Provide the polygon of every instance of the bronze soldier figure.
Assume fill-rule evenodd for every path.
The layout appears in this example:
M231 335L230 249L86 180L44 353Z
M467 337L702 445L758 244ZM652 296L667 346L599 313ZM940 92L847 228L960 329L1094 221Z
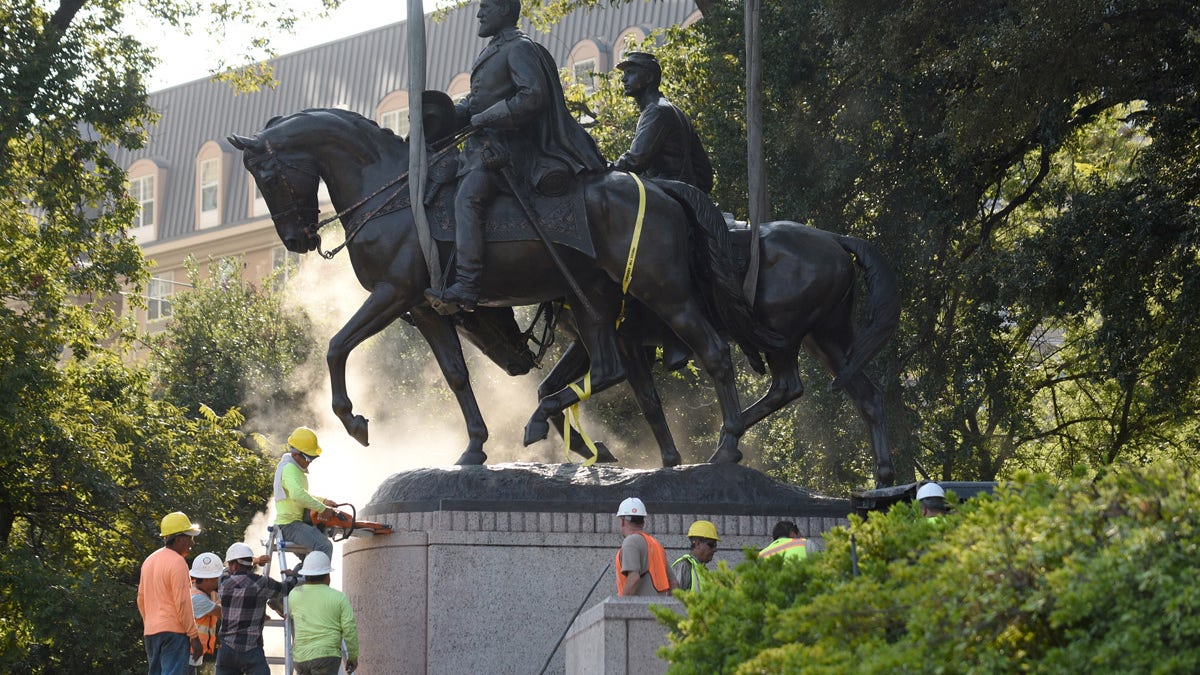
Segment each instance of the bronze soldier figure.
M690 184L708 193L713 187L713 172L709 158L688 118L660 92L662 74L661 67L654 55L644 52L630 52L617 67L623 71L622 81L626 95L634 98L641 112L631 146L614 164L614 168L637 173L643 177L676 180Z
M424 295L438 311L445 314L474 309L479 301L481 276L484 269L484 224L488 209L501 189L509 189L499 169L510 162L515 176L528 179L529 184L516 189L532 189L552 196L565 192L575 176L583 172L604 170L605 162L592 138L568 112L552 55L516 27L521 9L520 0L483 0L477 13L479 37L492 38L472 65L470 94L454 107L459 128L468 124L478 130L467 139L459 161L460 182L455 201L456 235L456 281L440 294L429 288Z

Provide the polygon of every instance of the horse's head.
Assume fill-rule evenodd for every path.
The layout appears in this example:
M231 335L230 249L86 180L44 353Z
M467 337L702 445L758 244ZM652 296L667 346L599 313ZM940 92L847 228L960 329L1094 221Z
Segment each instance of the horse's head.
M243 163L253 178L269 209L279 237L289 251L305 253L316 249L320 243L318 228L318 190L321 177L317 161L301 142L289 135L285 117L270 120L264 129L253 137L234 135L228 136L228 141L243 152Z

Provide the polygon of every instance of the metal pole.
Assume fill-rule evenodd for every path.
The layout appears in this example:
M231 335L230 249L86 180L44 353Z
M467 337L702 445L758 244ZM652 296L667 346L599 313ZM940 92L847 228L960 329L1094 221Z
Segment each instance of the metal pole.
M752 306L756 295L758 270L760 266L759 239L759 225L769 219L763 134L761 37L760 32L760 0L745 0L744 30L745 34L746 68L747 175L748 181L749 219L751 234L749 267L743 286L744 295Z
M539 673L539 675L544 675L552 660L554 655L569 631L569 629L582 610L587 601L595 590L599 583L607 573L613 563L607 563L589 591L585 596L567 624L562 634L556 643Z
M409 60L409 110L410 124L409 147L409 184L411 208L420 246L428 268L431 287L438 291L442 290L442 273L436 243L432 238L423 200L426 182L426 166L427 160L423 124L423 94L426 84L426 47L423 4L422 0L409 0L406 25L407 29Z

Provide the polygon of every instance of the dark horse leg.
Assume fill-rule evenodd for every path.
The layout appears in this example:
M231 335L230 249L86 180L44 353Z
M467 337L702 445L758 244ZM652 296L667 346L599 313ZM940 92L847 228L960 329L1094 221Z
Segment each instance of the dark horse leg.
M652 310L668 323L670 327L695 353L696 358L713 381L723 416L723 422L717 449L708 461L712 463L738 463L743 457L738 445L745 428L737 393L734 383L734 373L728 345L707 320L696 300L690 297L684 299L674 307L652 306Z
M583 376L590 366L590 359L584 346L577 339L567 349L538 387L538 399L540 400L564 388L569 383ZM591 451L578 433L571 435L570 447L571 451L586 458L591 456ZM617 460L602 441L595 442L598 457L597 461L603 463L617 462ZM565 415L560 412L550 415L550 422L556 430L564 430Z
M595 317L588 312L578 312L575 318L580 340L586 349L586 355L590 363L590 381L591 393L598 393L624 380L626 376L616 345L615 334L616 297L612 293L602 294L596 293L590 299L593 305L599 309L601 316ZM580 397L572 387L568 386L541 398L525 429L524 444L529 445L545 438L549 430L549 418L560 414L570 406L580 401ZM581 379L574 383L581 391L586 390L586 383ZM577 352L572 358L578 358ZM577 365L575 372L580 372Z
M346 364L349 354L361 343L382 330L398 318L408 306L402 293L393 284L379 283L371 292L367 299L340 330L330 340L327 353L327 360L331 384L333 411L351 436L364 446L368 445L368 419L353 413L353 405L346 388Z
M858 410L870 433L872 448L876 462L876 487L889 487L894 483L895 475L889 441L884 423L884 410L882 393L874 382L861 369L841 385ZM840 372L847 362L847 347L854 341L848 318L839 325L833 325L815 332L806 339L804 345L807 350L821 361L832 374Z
M464 415L468 434L468 447L455 463L459 465L483 465L487 457L482 448L488 437L488 432L472 389L458 334L451 318L437 314L431 307L422 305L411 311L414 323L429 345L438 363L444 378L454 394Z
M675 445L662 408L662 404L652 378L650 357L641 340L626 336L618 338L618 348L627 371L629 384L646 421L650 425L660 449L663 467L678 466L681 462L681 457Z
M771 381L769 389L760 399L742 413L747 429L803 395L804 387L799 374L797 361L799 353L798 347L784 350L778 350L766 353L766 359L771 375Z

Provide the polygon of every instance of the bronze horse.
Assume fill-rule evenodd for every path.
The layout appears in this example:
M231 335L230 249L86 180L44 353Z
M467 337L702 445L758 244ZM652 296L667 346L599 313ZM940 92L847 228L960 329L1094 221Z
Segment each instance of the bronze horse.
M900 304L895 272L874 246L862 239L836 234L790 221L777 221L761 225L758 293L753 308L757 319L786 338L782 346L764 351L771 378L769 391L742 413L747 429L801 396L804 390L796 362L801 348L820 361L855 405L869 431L875 459L877 486L891 486L894 476L889 440L884 422L882 393L862 368L893 335L898 325ZM659 445L664 467L677 465L682 461L668 426L651 375L651 362L645 346L662 344L665 327L650 313L635 305L629 316L628 329L620 332L618 341L631 389ZM578 342L571 345L539 388L539 395L556 390L588 369L587 353ZM856 328L854 319L856 264L862 271L866 288L865 324ZM765 371L758 348L741 344L752 366L760 374ZM734 231L743 256L749 251L749 231ZM591 454L576 433L571 439L571 449L584 457ZM600 461L615 461L604 443L596 442Z
M469 442L458 464L482 464L488 432L473 393L454 322L433 312L422 295L431 284L409 208L382 208L398 191L382 190L408 167L408 142L355 113L333 109L313 109L270 120L254 137L229 136L230 143L243 151L243 161L262 192L281 240L289 251L304 253L319 248L317 189L322 179L347 232L347 248L358 281L371 295L330 342L327 354L334 411L352 437L365 445L368 441L368 420L355 413L346 389L345 364L352 349L407 313L429 344L466 420ZM740 462L739 440L744 430L727 343L709 321L702 303L744 312L751 325L750 309L729 282L709 284L707 289L721 297L701 298L686 255L693 219L681 203L651 183L645 183L645 226L628 295L639 301L678 334L713 380L724 420L712 462ZM566 246L558 249L598 316L582 312L576 316L579 336L590 358L592 391L600 391L626 378L613 328L622 298L619 283L626 267L639 207L638 186L630 175L618 172L582 176L587 223L596 252L595 260ZM540 241L488 242L482 285L487 306L526 305L571 296L568 285ZM580 400L570 386L544 396L525 427L526 446L548 435L548 419ZM722 280L731 266L716 247L708 246L707 269L696 276ZM758 338L768 343L778 342L778 336L765 329ZM711 238L718 242L726 233L710 231ZM701 227L715 227L709 218Z

